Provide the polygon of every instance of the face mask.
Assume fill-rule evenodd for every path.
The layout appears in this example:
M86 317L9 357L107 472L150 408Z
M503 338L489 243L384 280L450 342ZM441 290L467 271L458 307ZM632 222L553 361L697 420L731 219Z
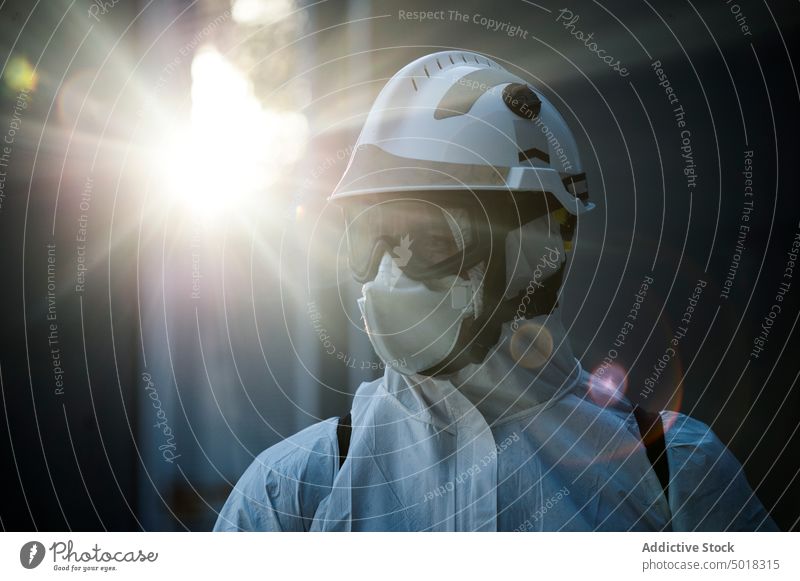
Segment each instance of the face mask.
M469 280L452 275L429 281L425 283L408 278L397 266L389 253L384 253L375 279L362 286L362 297L357 301L365 322L369 338L375 350L384 363L407 375L418 373L442 364L455 350L465 322L479 315L481 296L482 267L475 267L469 270Z

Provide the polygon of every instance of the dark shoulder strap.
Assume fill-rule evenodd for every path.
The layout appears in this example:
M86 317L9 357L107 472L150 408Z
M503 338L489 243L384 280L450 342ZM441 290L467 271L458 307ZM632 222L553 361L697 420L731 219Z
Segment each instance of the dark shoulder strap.
M663 422L659 413L651 413L638 406L634 406L633 412L637 422L643 443L649 460L660 482L666 498L669 498L668 491L670 476L665 441Z
M349 448L351 433L351 413L349 412L344 416L340 417L337 426L337 438L339 453L339 468L341 468L347 456Z

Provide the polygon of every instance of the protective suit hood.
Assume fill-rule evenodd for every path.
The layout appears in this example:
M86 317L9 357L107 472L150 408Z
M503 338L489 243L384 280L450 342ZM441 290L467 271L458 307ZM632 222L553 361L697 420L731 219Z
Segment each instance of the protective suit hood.
M469 365L454 374L445 377L403 376L391 369L384 375L395 396L410 409L431 408L433 415L440 402L434 401L430 393L449 393L448 385L459 391L480 413L489 424L503 421L536 406L542 405L570 390L580 378L582 370L571 349L561 318L560 309L556 309L549 315L542 315L523 321L518 327L512 322L504 323L500 339L483 362Z

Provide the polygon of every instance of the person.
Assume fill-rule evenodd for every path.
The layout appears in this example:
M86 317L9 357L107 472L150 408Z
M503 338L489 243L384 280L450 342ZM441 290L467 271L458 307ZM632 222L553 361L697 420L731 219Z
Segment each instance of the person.
M618 389L583 369L571 350L557 300L579 218L593 209L576 142L555 106L529 84L482 54L446 50L415 60L396 74L381 91L368 116L347 169L331 198L344 209L350 269L363 288L358 302L372 346L386 365L383 377L358 387L350 414L318 423L262 452L242 476L219 513L215 531L554 531L775 530L775 525L747 483L740 464L705 424L672 410L653 414L632 405Z

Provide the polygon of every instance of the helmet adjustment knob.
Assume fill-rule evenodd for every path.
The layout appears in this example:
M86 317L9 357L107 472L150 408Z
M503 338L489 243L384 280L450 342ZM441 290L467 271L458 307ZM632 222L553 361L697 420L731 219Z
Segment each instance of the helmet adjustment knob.
M540 114L541 106L541 100L531 88L528 84L514 83L510 83L503 89L502 96L504 102L509 109L517 115L523 118L531 120Z

